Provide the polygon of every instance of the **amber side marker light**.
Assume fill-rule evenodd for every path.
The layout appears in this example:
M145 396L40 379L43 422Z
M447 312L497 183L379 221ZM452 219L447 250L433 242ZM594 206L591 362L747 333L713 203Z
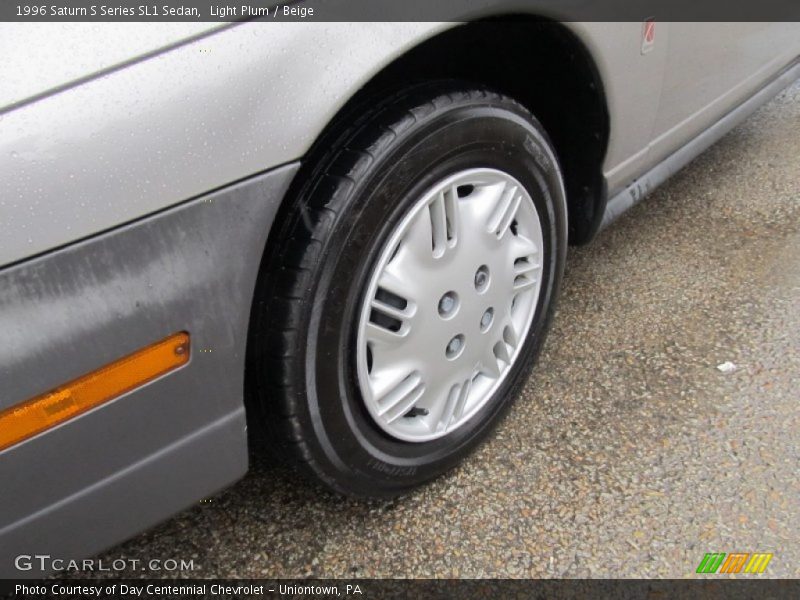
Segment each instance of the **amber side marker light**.
M188 333L180 332L142 349L50 391L18 404L0 412L0 451L64 422L136 388L187 363L190 355L190 339Z

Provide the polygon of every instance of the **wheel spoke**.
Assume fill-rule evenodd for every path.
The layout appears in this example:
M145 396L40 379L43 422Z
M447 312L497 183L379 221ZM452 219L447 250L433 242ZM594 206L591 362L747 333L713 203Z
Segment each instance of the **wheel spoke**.
M479 369L481 373L492 379L496 379L500 377L501 373L500 367L498 363L498 359L494 352L494 348L490 345L487 345L483 353Z
M409 296L412 288L413 282L407 280L410 279L400 270L395 268L395 264L389 264L380 275L377 283L377 287L409 302L411 299Z
M536 285L538 281L537 272L541 269L541 265L535 255L519 256L514 262L514 274L513 291L518 292L531 288Z
M513 289L516 293L530 288L535 286L537 282L536 278L533 277L527 274L521 274L515 276L513 285Z
M410 410L423 394L425 390L425 386L420 373L417 371L413 371L393 386L378 399L379 415L385 418L387 423L391 423L405 414Z
M524 256L517 258L514 262L514 271L516 275L526 274L535 271L537 271L542 267L536 260L534 256Z
M516 349L519 341L515 328L514 324L509 315L509 323L504 327L503 332L503 341L510 346L512 350Z
M503 187L501 194L497 200L488 222L488 231L500 239L505 235L514 219L521 203L522 199L518 186L512 185Z
M471 387L472 379L470 378L459 384L454 385L450 390L448 394L447 402L441 415L437 425L437 431L446 431L454 419L457 420L462 416Z
M533 241L526 233L518 229L517 234L507 239L511 242L511 244L508 251L516 257L523 257L531 255L538 256L540 249L536 242Z
M494 346L493 350L496 357L500 360L507 364L510 364L511 360L508 347L504 340L499 340Z
M449 248L453 248L457 243L458 213L458 198L456 189L452 187L439 193L429 205L429 211L431 227L431 245L434 258L439 258L445 254Z
M409 318L413 315L413 311L407 305L405 309L401 309L396 306L391 305L376 298L372 300L371 305L372 309L380 312L387 316L402 322Z
M369 304L370 312L365 332L368 341L386 344L395 344L407 336L411 329L412 318L416 312L416 304L403 295L401 281L385 271L378 283L377 289Z
M459 198L456 186L453 186L444 192L445 199L446 221L448 233L448 238L451 242L452 246L456 246L458 242L458 237L460 226L460 206Z
M365 329L365 337L368 342L377 343L387 345L393 345L398 343L405 339L407 332L402 330L398 331L393 331L383 326L371 322L367 322Z

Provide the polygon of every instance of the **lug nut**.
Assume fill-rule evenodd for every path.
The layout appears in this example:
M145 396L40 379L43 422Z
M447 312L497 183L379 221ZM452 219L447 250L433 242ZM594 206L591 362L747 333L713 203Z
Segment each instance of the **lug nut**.
M494 311L492 307L489 307L484 313L481 318L480 327L483 332L487 331L491 325L493 321L493 317Z
M481 265L478 269L475 274L474 279L474 284L475 288L478 292L482 292L488 287L489 281L489 268L485 265Z
M441 317L446 318L450 317L455 311L457 307L458 300L457 293L450 291L443 295L438 304L438 311Z
M463 335L459 334L452 338L448 344L445 351L447 359L453 359L457 357L463 349L464 343L464 339Z

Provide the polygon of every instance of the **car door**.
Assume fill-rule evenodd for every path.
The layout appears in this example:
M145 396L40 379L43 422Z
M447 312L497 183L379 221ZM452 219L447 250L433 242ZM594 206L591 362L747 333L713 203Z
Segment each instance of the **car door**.
M655 161L679 148L756 92L797 56L800 49L800 29L796 23L757 23L745 22L723 23L672 22L658 25L665 35L656 36L655 44L663 43L668 46L658 110L654 127L650 154Z

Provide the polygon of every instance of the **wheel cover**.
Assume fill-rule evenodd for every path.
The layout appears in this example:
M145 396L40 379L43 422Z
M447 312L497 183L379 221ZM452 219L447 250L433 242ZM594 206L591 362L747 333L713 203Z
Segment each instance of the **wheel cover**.
M486 404L510 372L531 327L541 289L543 241L541 223L530 194L513 176L498 170L482 168L460 171L435 184L409 211L391 234L370 274L359 316L356 357L359 388L368 412L379 427L394 438L410 442L425 442L445 436L462 426Z

